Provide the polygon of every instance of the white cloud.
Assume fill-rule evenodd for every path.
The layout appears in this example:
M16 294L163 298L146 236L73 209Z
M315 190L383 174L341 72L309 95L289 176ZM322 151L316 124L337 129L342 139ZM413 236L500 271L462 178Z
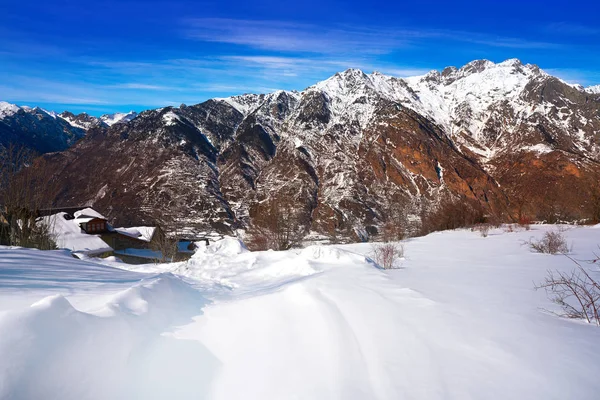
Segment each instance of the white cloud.
M413 36L416 32L404 31L387 31L358 28L320 27L313 25L274 21L238 20L230 19L202 18L200 19L189 19L185 21L187 37L201 41L227 43L242 45L264 50L301 52L310 53L346 53L356 51L367 54L376 54L387 53L396 48L407 45L406 36Z
M401 48L423 44L432 39L437 40L472 43L490 47L497 47L521 49L554 48L559 44L527 39L485 34L474 32L420 28L410 28L327 26L320 26L279 21L222 19L214 18L199 18L184 20L185 33L188 38L202 41L234 44L262 50L304 53L331 54L349 54L358 52L364 55L387 54Z

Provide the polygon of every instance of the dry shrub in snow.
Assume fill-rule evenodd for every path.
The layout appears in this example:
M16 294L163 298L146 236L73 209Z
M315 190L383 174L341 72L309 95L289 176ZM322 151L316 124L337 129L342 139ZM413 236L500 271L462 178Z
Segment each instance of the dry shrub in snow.
M11 145L0 147L0 245L9 245L38 248L44 250L56 248L48 227L40 223L39 218L41 210L52 208L58 190L57 181L52 179L52 171L35 167L36 154L27 148Z
M401 244L389 243L384 243L382 244L377 244L373 246L373 250L372 252L373 258L378 265L385 269L390 269L394 268L397 261L404 257L404 249Z
M478 224L472 227L472 231L476 231L479 232L482 237L487 237L489 233L491 227L490 224L482 223L483 224Z
M549 231L545 233L541 240L537 240L531 239L528 244L532 251L540 253L557 254L565 254L570 252L570 249L568 245L565 237L563 233L559 230L555 231Z
M593 322L600 327L600 285L598 281L592 278L589 272L585 269L576 261L572 260L577 266L577 269L569 273L557 271L549 271L547 276L543 282L539 285L535 286L536 290L544 288L551 301L560 306L563 311L557 315L569 318L584 319L589 323Z
M518 224L527 231L529 231L530 230L531 220L530 218L525 216L521 216L518 221Z
M294 247L299 247L303 239L307 233L307 229L309 224L306 213L301 209L294 208L292 204L281 199L277 198L268 203L263 204L261 208L253 211L254 217L253 224L249 230L247 244L249 249L256 251L272 249L275 250L287 250Z
M455 198L447 196L440 200L439 204L435 209L423 210L421 218L422 223L421 230L422 235L437 231L449 230L472 226L476 224L484 223L486 220L485 211L479 203L465 197Z

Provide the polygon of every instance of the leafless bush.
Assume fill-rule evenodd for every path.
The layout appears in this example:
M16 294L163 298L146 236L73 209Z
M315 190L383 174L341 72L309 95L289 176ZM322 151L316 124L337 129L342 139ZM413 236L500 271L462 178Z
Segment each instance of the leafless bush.
M385 221L381 229L380 237L385 242L396 241L403 240L406 236L408 224L408 219L407 214L409 207L409 205L405 199L395 199L384 212Z
M489 224L483 223L482 224L478 224L473 226L471 231L475 231L479 232L482 237L487 237L489 233L491 227Z
M383 244L378 244L373 246L373 250L372 252L373 258L377 264L385 269L391 269L395 268L398 260L404 257L404 248L401 244L389 243L385 243Z
M26 247L53 248L52 240L49 234L49 229L39 222L40 210L52 208L57 189L57 181L50 179L52 173L45 169L35 168L35 154L26 148L10 145L0 148L0 244L6 244Z
M472 226L476 224L484 223L486 219L484 209L477 201L465 197L453 198L447 195L434 210L423 210L422 221L421 234L425 235L434 231L449 230Z
M512 224L508 224L504 226L504 232L507 233L512 233L516 230L514 230L514 226Z
M535 290L544 289L551 301L560 306L562 310L558 315L569 318L584 319L589 323L593 322L600 327L600 285L581 264L572 259L577 266L575 270L568 273L557 271L549 271L544 281L540 284L535 286Z
M150 249L159 254L155 262L159 263L172 262L176 261L179 249L178 248L179 238L180 240L179 230L171 226L169 235L161 226L167 226L164 224L160 225L157 225L155 233L150 244Z
M295 210L292 205L287 203L282 200L275 199L270 203L259 211L253 221L253 226L249 229L248 234L249 238L247 243L250 250L265 250L269 249L278 250L287 250L293 247L299 246L306 235L308 223L303 220L303 213L299 210Z
M563 233L557 230L558 231L549 231L545 233L541 240L530 239L527 243L532 251L540 253L555 254L565 254L569 253L571 249L569 247L566 239Z
M530 226L532 221L531 222L531 218L525 216L521 216L518 220L518 224L527 231L531 230Z

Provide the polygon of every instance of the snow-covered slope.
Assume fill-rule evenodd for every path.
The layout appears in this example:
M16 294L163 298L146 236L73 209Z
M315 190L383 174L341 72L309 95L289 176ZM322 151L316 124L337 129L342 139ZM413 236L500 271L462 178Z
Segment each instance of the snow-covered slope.
M66 252L0 248L0 398L118 399L333 399L550 399L595 399L600 388L598 327L580 321L563 319L542 309L557 310L543 292L533 291L532 286L543 279L547 269L572 270L573 263L565 257L530 253L521 241L540 236L551 227L535 226L532 231L511 233L495 230L486 238L468 230L438 233L405 242L406 259L400 260L401 270L381 271L366 257L372 245L318 246L284 252L249 252L233 238L204 248L188 263L134 266L104 260L105 265L71 258ZM571 229L565 233L574 246L576 259L591 259L600 239L598 226ZM596 267L584 265L597 278Z
M38 153L43 153L63 150L67 148L83 136L85 132L78 127L72 125L61 118L57 118L57 114L38 107L19 106L1 101L0 106L0 148L10 144L26 148Z
M585 89L588 92L594 94L600 94L600 85L596 85L594 86L590 86Z
M11 116L18 112L21 108L19 106L4 101L0 101L0 119L2 119L6 117Z
M67 111L56 115L68 122L73 126L86 130L97 127L107 127L108 125L104 123L101 119L90 115L86 113L81 113L77 115Z
M561 81L550 76L535 65L529 64L525 65L515 58L497 64L487 60L476 60L460 68L448 67L441 71L432 71L426 75L400 79L374 72L370 75L355 69L349 69L311 87L306 90L318 90L326 93L331 105L333 117L330 123L348 122L348 115L364 127L371 121L377 99L382 98L401 104L430 119L443 129L446 134L460 146L464 146L478 155L483 157L483 161L489 160L496 152L507 150L515 141L513 134L520 138L527 129L522 125L535 124L541 118L551 122L560 129L573 132L572 139L582 148L589 147L590 140L597 128L597 121L589 121L589 115L578 109L564 110L564 114L556 115L556 109L565 103L551 97L540 101L532 96L532 92L554 80ZM576 85L566 85L582 93L583 87ZM584 89L591 93L597 91L596 86Z
M452 136L457 130L466 129L477 141L482 141L481 135L486 122L489 120L493 105L504 102L510 103L517 113L526 111L531 104L526 104L521 96L527 86L532 80L548 76L535 65L523 65L519 60L511 59L498 64L493 63L487 60L480 60L472 62L459 69L447 68L443 72L433 71L424 76L405 79L418 96L418 103L412 107L417 111L424 110L426 114L447 130Z
M405 79L353 69L343 71L300 92L277 91L269 94L250 94L211 100L199 104L145 111L129 122L115 123L101 134L89 135L77 144L77 150L48 161L47 167L61 172L61 203L92 203L100 209L113 209L119 225L134 220L144 223L165 218L168 225L183 224L198 233L211 229L230 234L237 228L248 227L270 213L268 209L276 199L293 204L307 230L354 240L356 229L379 232L392 213L424 215L443 201L460 198L498 219L513 220L524 213L536 220L575 220L595 217L588 200L593 197L600 166L600 99L577 85L568 84L532 65L513 59L498 63L479 59L459 68L450 67L421 76ZM106 120L112 124L121 114Z
M101 116L100 119L109 126L111 126L114 124L122 122L128 122L135 118L138 114L134 111L131 111L127 113L120 113L106 114Z

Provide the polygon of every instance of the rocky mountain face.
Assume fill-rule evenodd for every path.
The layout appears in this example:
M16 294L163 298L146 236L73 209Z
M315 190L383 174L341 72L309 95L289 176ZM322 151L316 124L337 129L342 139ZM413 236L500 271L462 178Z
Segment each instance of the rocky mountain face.
M450 198L481 206L485 213L507 219L526 217L535 219L588 218L593 214L600 170L600 96L592 89L568 84L535 67L512 59L498 64L479 59L458 69L451 67L419 77L401 79L377 73L368 74L350 68L300 92L280 91L262 95L245 95L212 100L193 106L171 107L143 112L129 122L90 128L88 135L69 150L39 158L37 168L50 169L62 184L59 202L64 205L90 203L122 224L164 221L172 228L198 232L207 229L225 230L259 224L273 211L273 205L291 207L308 230L350 237L360 230L374 231L394 219L410 220Z
M80 128L86 130L97 127L108 127L109 125L105 123L102 119L90 115L86 113L82 113L75 115L69 111L65 111L56 115L65 120L74 127Z
M44 153L64 150L68 148L85 135L85 130L71 124L66 120L59 117L54 113L38 108L21 107L4 102L0 102L0 148L10 145L27 148L40 154Z

